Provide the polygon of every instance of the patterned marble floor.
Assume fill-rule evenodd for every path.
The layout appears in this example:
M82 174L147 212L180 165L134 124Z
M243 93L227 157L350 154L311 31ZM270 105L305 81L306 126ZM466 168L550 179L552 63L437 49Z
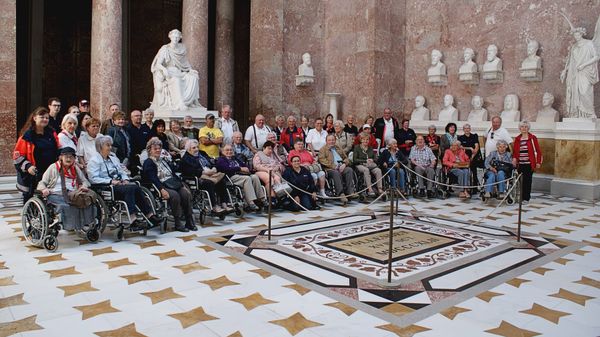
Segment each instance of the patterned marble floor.
M221 249L205 238L234 236L241 232L263 230L266 223L265 216L249 215L243 220L217 221L193 233L149 233L147 237L133 236L122 242L115 242L110 232L99 243L91 244L65 232L61 233L59 250L52 254L26 245L21 235L19 196L13 192L0 192L0 332L0 336L182 336L448 336L451 330L462 336L599 336L600 330L600 207L584 201L536 195L523 214L523 230L553 241L560 246L575 243L576 247L570 251L481 292L470 294L449 307L417 317L404 326L384 319L361 307L347 304L341 298L326 295L310 285ZM491 212L495 205L485 205L477 200L466 201L450 200L415 201L414 208L432 217L447 217L466 222L475 222ZM276 213L272 223L277 226L363 214L367 211L385 211L386 203L377 203L365 210L365 205L356 202L346 207L328 204L322 211L298 214ZM517 217L516 206L504 206L480 223L499 230L514 230ZM401 205L401 210L411 210L409 206Z

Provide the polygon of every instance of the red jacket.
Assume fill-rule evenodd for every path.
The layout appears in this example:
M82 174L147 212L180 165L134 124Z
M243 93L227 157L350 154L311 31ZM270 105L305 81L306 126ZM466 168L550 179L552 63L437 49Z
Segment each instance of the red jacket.
M535 170L537 164L542 164L543 160L541 149L539 145L538 140L536 136L530 133L528 133L527 147L528 151L529 160L531 164L532 170ZM517 161L518 166L520 152L519 150L520 146L520 142L522 137L523 136L519 135L515 138L513 145L514 149L513 154L513 158Z
M443 163L444 168L447 170L451 169L456 162L456 157L458 156L459 157L459 161L464 162L469 162L470 160L469 156L467 155L463 149L460 149L457 155L449 149L447 149L444 154L442 163Z
M28 139L27 134L18 138L15 148L13 152L13 160L15 165L19 165L22 171L26 171L30 165L36 166L34 155L35 145ZM56 141L56 145L60 144L57 134L53 130L53 135Z
M280 138L280 144L282 145L289 151L293 149L295 141L297 138L304 139L304 134L302 128L298 127L293 128L295 129L290 130L289 128L285 128L281 133Z

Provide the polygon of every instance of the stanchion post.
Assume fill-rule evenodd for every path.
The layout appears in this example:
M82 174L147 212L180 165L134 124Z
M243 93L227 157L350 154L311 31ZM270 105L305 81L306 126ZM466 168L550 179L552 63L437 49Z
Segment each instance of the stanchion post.
M393 229L394 207L394 188L390 186L390 216L389 233L388 256L388 283L391 283L392 271L392 261L393 251L392 253L393 245Z
M268 240L271 241L271 221L272 217L271 213L272 209L271 210L272 204L272 195L271 197L272 191L272 172L273 171L269 170L269 188L267 192L268 194Z
M518 182L517 197L519 201L518 212L517 237L517 242L521 242L521 236L522 216L522 173L519 177Z

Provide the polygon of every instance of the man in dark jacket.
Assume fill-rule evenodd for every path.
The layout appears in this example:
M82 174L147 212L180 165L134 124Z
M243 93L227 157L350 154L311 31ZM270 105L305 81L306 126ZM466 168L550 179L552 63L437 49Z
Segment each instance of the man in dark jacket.
M392 138L396 138L400 129L400 127L397 119L393 118L391 109L385 108L383 113L383 117L377 119L374 123L374 130L375 138L378 139L381 146L385 146L385 140Z

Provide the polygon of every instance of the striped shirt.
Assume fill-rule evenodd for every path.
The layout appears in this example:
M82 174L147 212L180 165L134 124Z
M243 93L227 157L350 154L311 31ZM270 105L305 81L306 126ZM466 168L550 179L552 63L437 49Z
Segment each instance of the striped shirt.
M528 148L527 144L528 140L520 140L519 147L519 164L530 164Z

